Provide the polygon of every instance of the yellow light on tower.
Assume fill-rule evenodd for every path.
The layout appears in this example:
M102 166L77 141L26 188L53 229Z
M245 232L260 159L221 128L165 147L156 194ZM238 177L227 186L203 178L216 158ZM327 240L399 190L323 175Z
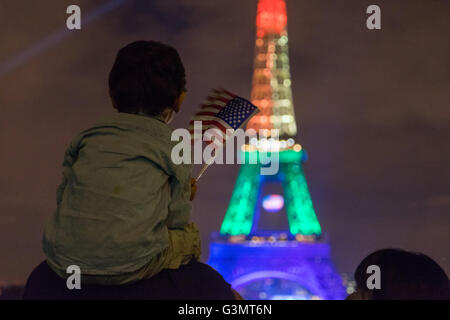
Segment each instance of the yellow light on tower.
M302 148L300 144L295 144L293 148L295 150L293 151L299 152L303 149Z

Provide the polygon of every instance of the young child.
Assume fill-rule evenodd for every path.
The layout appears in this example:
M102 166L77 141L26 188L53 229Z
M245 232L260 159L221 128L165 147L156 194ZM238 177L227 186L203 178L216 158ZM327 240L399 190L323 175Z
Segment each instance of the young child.
M72 142L66 151L63 163L63 180L57 191L57 209L46 226L43 237L43 248L49 266L60 276L66 278L68 265L77 265L81 271L81 282L87 284L118 285L130 283L153 276L165 268L176 269L193 259L199 259L200 253L199 233L194 224L190 223L191 203L196 189L194 181L191 177L191 166L186 164L176 165L171 161L171 151L175 143L171 141L171 129L168 124L179 110L185 94L185 74L184 67L176 50L159 42L149 41L139 41L130 44L120 50L109 76L109 87L112 104L119 111L103 117L91 128L80 133Z

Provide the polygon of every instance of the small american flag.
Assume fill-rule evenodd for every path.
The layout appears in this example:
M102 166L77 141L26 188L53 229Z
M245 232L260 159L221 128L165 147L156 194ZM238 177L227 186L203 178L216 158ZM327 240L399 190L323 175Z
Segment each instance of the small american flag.
M195 114L189 124L189 130L192 136L192 141L194 142L202 139L202 137L206 130L211 129L216 129L216 134L213 136L221 135L222 139L215 139L214 142L218 148L222 145L221 140L225 141L229 136L229 132L227 135L227 129L231 129L236 130L244 127L248 120L257 113L259 112L259 109L249 101L234 94L224 89L214 89L203 104L200 106L200 110ZM202 135L194 134L194 121L202 121Z

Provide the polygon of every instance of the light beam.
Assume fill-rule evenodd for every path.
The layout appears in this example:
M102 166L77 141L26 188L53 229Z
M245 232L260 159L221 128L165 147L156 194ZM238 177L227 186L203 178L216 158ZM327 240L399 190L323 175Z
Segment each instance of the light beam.
M7 59L2 63L0 65L0 79L16 68L19 67L49 48L53 47L73 33L65 27L55 31L44 38L36 42L18 54ZM84 27L110 11L118 7L129 0L112 0L94 9L83 17L82 24Z

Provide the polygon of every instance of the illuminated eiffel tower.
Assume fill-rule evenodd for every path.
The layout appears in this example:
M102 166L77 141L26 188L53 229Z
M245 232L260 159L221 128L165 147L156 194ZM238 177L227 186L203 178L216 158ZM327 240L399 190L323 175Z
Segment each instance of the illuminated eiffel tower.
M251 100L260 109L260 113L251 119L246 128L264 131L265 139L251 139L249 144L244 146L242 155L246 160L240 169L236 184L219 234L215 234L211 243L209 264L216 269L247 299L341 299L345 297L345 290L330 258L330 247L323 234L314 210L301 163L306 160L306 153L294 139L297 131L292 98L291 81L289 65L286 4L284 0L259 0L256 20L257 30L255 60ZM279 130L280 141L278 142L279 170L276 175L261 175L261 162L249 164L248 158L256 155L257 160L263 152L275 152L264 147L274 133L273 129Z

